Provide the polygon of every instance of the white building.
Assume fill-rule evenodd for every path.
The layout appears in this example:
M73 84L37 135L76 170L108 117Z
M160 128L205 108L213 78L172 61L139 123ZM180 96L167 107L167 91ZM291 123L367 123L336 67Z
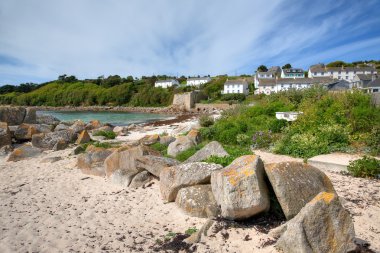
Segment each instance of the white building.
M188 78L187 81L186 85L189 86L196 86L198 87L203 84L207 83L211 81L211 78L209 77L203 77L199 78Z
M224 89L222 92L222 94L231 94L238 93L247 95L249 94L249 90L248 83L246 80L227 80L224 85Z
M300 114L303 114L303 112L276 112L276 118L280 120L283 119L289 121L295 121Z
M310 67L308 72L308 76L312 78L317 77L330 77L336 79L349 81L347 82L354 82L355 75L359 74L363 74L370 75L377 74L377 72L375 68L369 66L365 67L327 67L323 64L318 64Z
M159 87L166 88L170 87L174 85L179 85L179 82L177 80L173 79L170 79L166 80L157 80L155 83L155 87Z
M369 93L376 93L380 92L380 78L378 78L370 82L364 87L362 88L365 90Z
M303 78L305 77L304 70L299 68L291 68L287 69L282 69L281 72L281 78Z
M281 74L281 68L278 66L274 66L269 69L269 70L265 72L257 71L254 76L254 83L256 88L257 88L259 84L261 79L275 79L275 78L280 76Z
M323 78L322 76L317 78L289 78L267 79L261 79L258 87L255 92L255 94L262 94L271 95L269 94L292 89L304 89L309 88L315 85L321 84L322 85L329 85L338 81L328 77Z
M377 75L361 74L356 74L353 79L352 82L352 87L358 89L363 89L368 83L377 79Z

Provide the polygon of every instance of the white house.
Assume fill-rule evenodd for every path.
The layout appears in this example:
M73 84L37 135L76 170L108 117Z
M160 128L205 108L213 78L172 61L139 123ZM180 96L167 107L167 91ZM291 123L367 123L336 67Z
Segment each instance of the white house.
M370 82L364 87L362 88L364 89L369 93L376 93L380 92L380 78L378 78Z
M211 78L209 77L202 77L200 78L188 78L187 80L187 84L185 85L190 86L196 86L198 87L203 84L207 83L211 81Z
M328 77L323 78L322 76L317 78L288 78L266 79L261 79L259 83L258 89L256 89L255 94L262 94L271 95L269 94L292 89L304 89L309 88L315 85L321 84L322 85L327 85L338 81Z
M308 72L308 76L312 78L317 77L331 77L335 79L344 80L345 80L351 83L354 82L355 75L359 74L363 74L370 75L377 74L377 72L375 68L369 66L363 67L327 67L323 64L318 64L310 67Z
M166 88L170 87L174 85L179 85L179 82L177 80L173 79L170 79L166 80L157 80L155 83L155 87L159 87Z
M304 70L299 68L291 68L287 69L282 69L281 74L281 78L303 78L305 77Z
M363 89L368 83L377 79L377 75L361 74L356 74L353 79L352 82L352 87L358 89Z
M227 80L224 85L224 89L222 92L222 94L229 94L238 93L247 95L249 94L249 90L248 83L246 80Z
M303 112L276 112L276 118L280 120L283 119L289 121L295 121L297 119L298 115L303 114Z
M254 76L254 81L256 89L257 88L259 84L261 79L273 79L280 76L281 74L281 68L278 66L274 66L269 69L269 70L265 72L257 71Z

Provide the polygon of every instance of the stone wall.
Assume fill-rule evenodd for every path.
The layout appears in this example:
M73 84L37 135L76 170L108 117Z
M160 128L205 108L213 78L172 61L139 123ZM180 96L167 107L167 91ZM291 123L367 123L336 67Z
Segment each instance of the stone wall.
M373 93L371 94L372 98L372 102L375 106L379 107L380 105L380 92L376 93Z
M212 111L219 110L225 110L230 109L236 107L236 104L232 104L232 105L226 103L224 104L204 104L196 103L195 106L194 111L198 112L211 113Z
M179 94L175 94L173 100L173 106L175 106L179 108L184 110L189 111L194 108L196 103L200 101L202 99L204 99L204 97L200 92L196 91L191 91L193 92L188 92Z

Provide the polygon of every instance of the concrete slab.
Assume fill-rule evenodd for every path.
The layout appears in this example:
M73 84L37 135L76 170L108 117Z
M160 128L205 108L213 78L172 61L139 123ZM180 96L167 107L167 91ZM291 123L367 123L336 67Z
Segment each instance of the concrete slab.
M259 156L260 156L264 163L265 164L275 163L286 162L294 161L299 162L303 162L303 159L299 158L290 157L290 156L274 154L269 152L258 150L252 150L253 153Z
M321 170L326 171L331 171L336 172L347 171L347 165L348 167L350 161L360 159L361 157L360 155L356 155L340 153L331 153L333 154L328 154L316 156L311 158L307 160L307 163Z

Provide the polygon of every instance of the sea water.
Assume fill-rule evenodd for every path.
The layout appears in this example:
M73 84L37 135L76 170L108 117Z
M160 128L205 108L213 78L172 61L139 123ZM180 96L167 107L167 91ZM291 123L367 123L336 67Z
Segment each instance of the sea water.
M159 114L143 113L119 112L114 112L106 111L102 112L84 111L38 111L37 114L44 114L51 115L57 118L62 121L68 121L81 120L87 123L92 120L98 120L103 123L109 123L116 126L124 126L132 124L144 123L159 120L167 119L172 118L168 115Z

